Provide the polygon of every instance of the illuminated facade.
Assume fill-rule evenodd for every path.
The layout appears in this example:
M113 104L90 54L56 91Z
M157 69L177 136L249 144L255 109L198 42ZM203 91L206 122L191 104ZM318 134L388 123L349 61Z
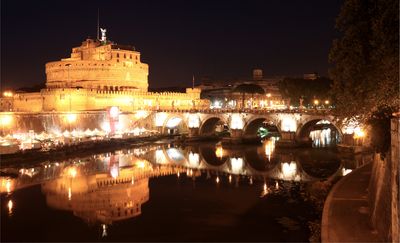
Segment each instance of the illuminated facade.
M118 45L105 39L99 40L88 39L82 42L81 46L73 48L70 57L56 61L46 63L46 88L39 92L19 93L9 96L4 96L1 100L1 111L33 112L52 111L70 111L103 110L111 106L118 106L123 111L130 111L142 109L154 110L159 109L179 109L208 108L209 104L207 100L200 99L200 89L186 89L186 93L165 92L159 93L147 92L149 68L147 64L141 62L140 53L131 46Z

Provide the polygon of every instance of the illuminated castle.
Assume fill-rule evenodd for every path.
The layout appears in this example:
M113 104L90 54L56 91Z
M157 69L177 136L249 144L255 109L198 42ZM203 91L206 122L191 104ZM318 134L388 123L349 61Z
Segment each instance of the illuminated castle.
M148 78L149 68L147 64L141 62L140 53L131 46L119 45L107 40L105 34L105 29L101 29L103 34L100 40L87 39L78 47L73 48L70 58L64 58L59 61L50 62L46 63L46 88L39 92L25 93L18 93L1 99L1 111L20 111L27 112L103 110L111 106L119 106L122 111L129 111L143 109L180 109L205 108L209 106L208 101L200 99L200 89L186 89L186 93L178 93L168 92L160 93L148 92Z

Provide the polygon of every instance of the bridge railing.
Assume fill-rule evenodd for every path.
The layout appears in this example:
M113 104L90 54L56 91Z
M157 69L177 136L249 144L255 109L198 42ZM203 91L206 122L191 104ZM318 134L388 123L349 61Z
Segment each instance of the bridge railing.
M331 114L331 109L179 109L175 108L177 109L154 109L153 111L159 112L188 113L204 113L209 114L232 113L244 113L259 114L282 113L300 113L315 114L324 115Z

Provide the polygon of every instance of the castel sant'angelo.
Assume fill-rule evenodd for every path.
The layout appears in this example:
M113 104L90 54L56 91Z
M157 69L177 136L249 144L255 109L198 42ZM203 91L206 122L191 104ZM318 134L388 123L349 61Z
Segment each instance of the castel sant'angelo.
M64 58L59 61L48 62L45 66L46 72L46 87L39 92L23 93L17 93L9 97L1 98L1 111L28 112L75 111L104 110L111 106L118 106L121 111L131 111L141 109L151 110L160 109L196 109L209 107L208 100L200 100L200 90L195 88L188 88L185 93L167 92L157 93L148 91L148 81L149 65L140 61L140 54L133 46L119 45L106 39L106 29L101 29L102 37L97 39L87 39L78 47L73 48L70 58Z

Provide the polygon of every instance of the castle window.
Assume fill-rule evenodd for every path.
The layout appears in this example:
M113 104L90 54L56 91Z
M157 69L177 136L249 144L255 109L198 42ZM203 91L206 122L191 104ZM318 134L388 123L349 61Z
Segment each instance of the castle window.
M119 63L119 59L117 59L118 64Z
M124 54L124 59L126 59L126 54Z
M130 54L130 59L132 59L132 54Z
M117 58L119 58L119 53L117 53Z

